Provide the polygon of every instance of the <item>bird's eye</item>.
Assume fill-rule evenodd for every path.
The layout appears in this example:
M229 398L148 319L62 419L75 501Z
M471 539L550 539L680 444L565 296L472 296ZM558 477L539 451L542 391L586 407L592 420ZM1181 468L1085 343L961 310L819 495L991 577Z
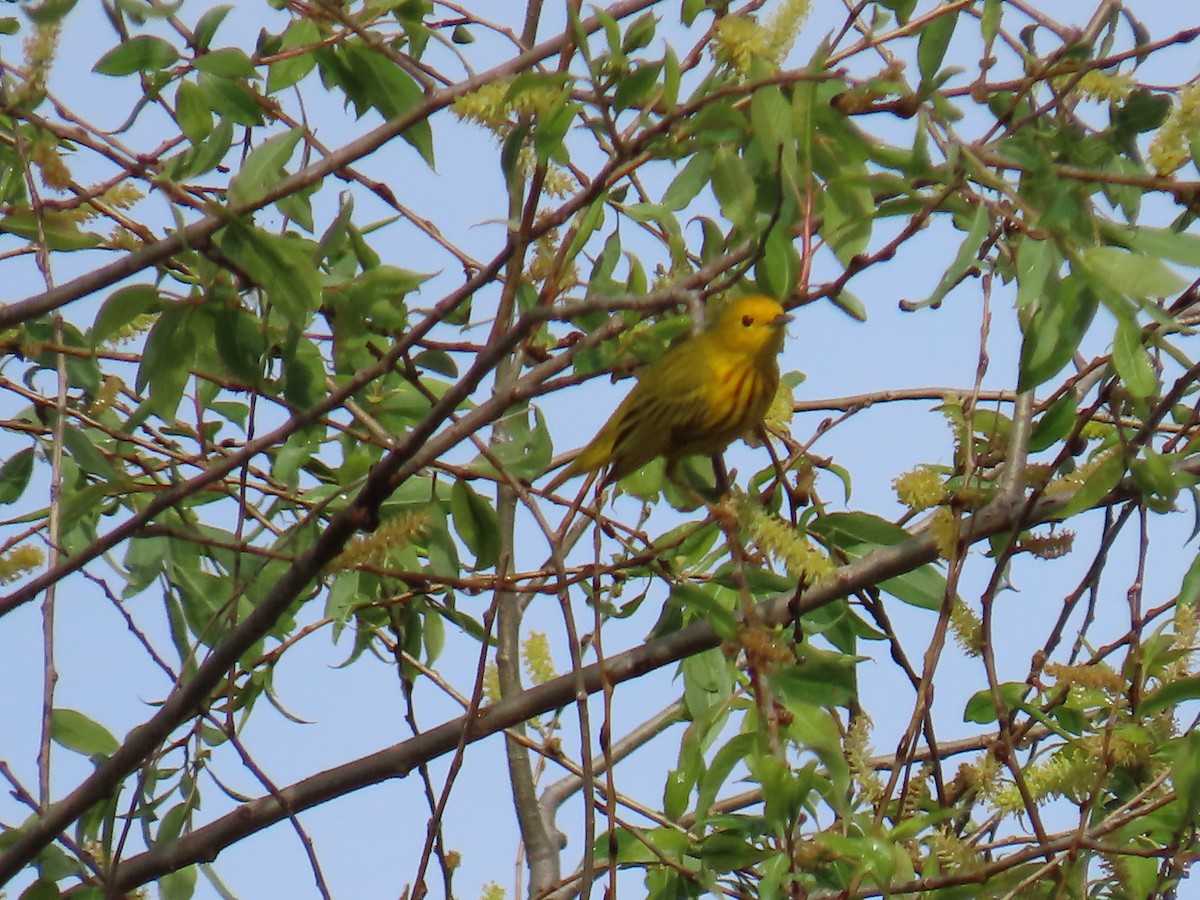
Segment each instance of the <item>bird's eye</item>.
M752 326L754 323L754 317L751 315L744 315L741 320L743 326L748 327Z

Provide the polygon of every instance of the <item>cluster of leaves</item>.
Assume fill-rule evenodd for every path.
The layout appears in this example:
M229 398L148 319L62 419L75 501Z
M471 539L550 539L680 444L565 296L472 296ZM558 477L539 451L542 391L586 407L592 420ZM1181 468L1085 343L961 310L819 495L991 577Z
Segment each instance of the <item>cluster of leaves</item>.
M1 310L6 434L0 500L16 511L6 524L3 617L37 597L51 626L58 585L87 583L111 602L162 679L162 705L122 739L85 712L55 706L53 654L44 663L43 754L24 774L3 771L32 817L0 832L0 879L33 878L28 896L107 896L157 879L165 896L190 896L200 862L272 823L301 811L398 773L420 772L430 809L427 845L410 851L419 892L435 856L448 896L460 857L447 847L428 761L503 728L533 896L590 887L600 871L639 870L652 897L900 894L1148 897L1168 894L1195 852L1200 746L1178 718L1200 692L1192 667L1200 570L1192 566L1177 597L1143 610L1139 576L1124 634L1093 650L1089 614L1066 650L1063 634L1082 597L1093 610L1109 548L1127 523L1170 512L1196 489L1197 366L1186 346L1200 241L1188 232L1199 185L1182 174L1196 98L1142 83L1141 70L1196 31L1153 38L1126 8L1108 2L1081 32L1000 0L917 9L915 0L867 2L794 59L808 4L622 1L590 14L564 3L565 30L537 44L540 4L532 2L522 35L456 7L448 19L426 0L264 4L257 42L242 46L229 7L105 0L116 42L98 52L92 72L134 96L122 138L90 124L52 93L56 43L82 12L65 0L38 4L1 26L27 34L24 65L7 65L0 129L0 229L12 246L3 259L46 285ZM831 480L849 496L853 472L811 444L886 396L862 398L806 437L785 410L771 414L775 460L714 509L649 467L621 484L644 508L590 508L596 552L580 562L575 507L534 487L553 462L550 430L534 399L655 357L691 324L678 308L752 289L798 306L828 303L869 327L882 310L851 293L875 270L899 263L926 225L957 236L945 258L915 264L942 274L912 312L1008 291L1020 367L989 407L978 384L932 395L952 428L953 460L897 479L906 515L831 507L819 494ZM201 799L222 792L222 766L256 768L242 734L264 697L276 707L275 669L302 640L353 633L346 663L383 659L402 682L412 728L418 687L461 702L464 716L375 757L346 759L334 789L319 773L251 802L229 791L230 812L201 817ZM995 601L1015 565L1067 552L1069 539L1030 530L1105 508L1099 552L1021 681L998 676ZM488 245L419 212L419 184L465 132L484 139L503 208L471 210L476 221L499 218L503 238ZM659 808L619 813L613 761L679 720L685 723ZM914 700L896 755L870 756L871 705L857 674L869 651L889 655ZM937 741L931 692L948 631L983 661L962 742ZM683 696L618 753L609 728L616 684L678 662ZM585 790L582 863L565 875L554 830L564 793ZM49 742L92 759L96 768L71 795L51 803ZM554 678L533 597L559 598L570 672ZM658 619L644 648L599 650L612 622L641 614ZM570 770L569 786L535 794L530 749ZM462 639L481 659L466 677L441 664L445 642ZM604 693L606 718L598 761L585 693ZM896 600L928 626L918 639L891 624ZM966 31L982 51L971 74L955 56ZM405 161L385 182L367 172L386 152ZM57 260L83 261L87 274L56 285ZM662 527L653 512L691 506L688 522ZM986 572L977 599L961 587L969 563ZM136 605L150 596L166 625L159 633ZM1069 826L1051 830L1044 808L1067 805ZM308 118L327 94L347 111ZM575 702L579 731L564 743L565 712ZM587 605L596 628L582 637L575 616ZM143 124L158 144L131 150ZM976 754L951 777L953 755ZM518 536L519 507L535 522Z

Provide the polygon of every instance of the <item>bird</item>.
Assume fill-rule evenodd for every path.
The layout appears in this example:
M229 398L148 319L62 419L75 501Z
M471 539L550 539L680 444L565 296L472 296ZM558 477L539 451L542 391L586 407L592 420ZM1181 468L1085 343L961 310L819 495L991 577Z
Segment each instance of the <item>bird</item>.
M607 468L601 489L659 457L666 457L668 477L674 479L675 466L687 456L719 454L732 442L760 426L777 390L779 379L778 356L783 346L786 324L793 319L778 301L761 295L747 295L729 302L708 329L673 347L639 374L637 383L588 445L582 448L573 461L546 486L549 493L574 476Z

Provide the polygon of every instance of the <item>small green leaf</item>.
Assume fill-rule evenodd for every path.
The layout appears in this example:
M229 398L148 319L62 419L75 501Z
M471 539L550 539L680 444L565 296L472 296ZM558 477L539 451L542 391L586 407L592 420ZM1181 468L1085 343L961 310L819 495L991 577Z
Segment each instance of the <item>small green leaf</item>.
M291 156L302 134L298 127L267 139L250 153L238 174L233 178L228 191L228 200L231 206L251 205L261 198L269 189L280 181L284 175L284 166Z
M1181 606L1196 608L1200 599L1200 553L1193 560L1183 578L1177 603Z
M116 738L102 726L82 713L69 708L58 708L51 711L50 728L51 738L61 746L86 756L108 756L115 752L120 745Z
M87 433L71 425L64 425L63 440L65 449L82 471L108 482L117 481L118 475L112 464Z
M199 51L207 50L217 30L228 14L233 8L232 4L222 4L214 7L206 11L197 22L192 34L192 46Z
M1060 257L1050 241L1036 240L1027 236L1020 243L1017 254L1017 277L1018 287L1017 304L1018 308L1025 308L1042 296L1047 280Z
M1067 519L1076 514L1091 508L1095 505L1118 485L1126 470L1125 460L1117 453L1105 459L1087 477L1084 483L1058 515L1059 519Z
M755 91L751 99L750 117L753 137L760 147L769 164L774 167L778 160L779 151L785 143L793 138L793 119L790 103L784 98L781 88L770 84Z
M98 346L120 331L140 316L158 310L160 306L160 296L156 287L148 284L137 284L122 288L110 295L103 303L93 324L89 337L93 348Z
M1144 299L1174 296L1187 286L1187 281L1168 267L1162 260L1139 253L1134 253L1120 247L1102 246L1091 248L1083 253L1082 258L1088 270L1101 282L1135 299Z
M162 38L149 35L140 35L123 42L105 54L95 65L92 71L102 75L117 76L124 76L140 72L158 71L169 67L179 59L179 55L175 47Z
M1183 802L1184 812L1180 821L1190 827L1194 824L1197 813L1200 812L1200 732L1192 730L1179 740L1172 766L1172 781L1179 799Z
M500 524L495 510L485 499L481 497L463 480L457 480L452 487L450 510L456 531L470 550L476 555L476 568L485 569L494 566L498 560L500 548Z
M244 51L235 47L229 47L198 55L192 63L197 71L228 78L244 78L251 79L260 77L253 63Z
M235 219L220 234L219 241L222 251L265 291L272 305L292 323L303 326L318 307L322 296L320 280L313 257L313 244L291 235L274 235Z
M165 417L173 416L190 374L190 367L196 351L196 344L191 334L190 325L193 309L176 305L165 308L148 336L137 376L135 389L140 392L149 386L152 403L152 408Z
M1172 230L1146 227L1139 227L1126 235L1132 249L1149 257L1167 259L1195 268L1200 268L1200 235L1187 232L1176 232Z
M1179 679L1171 682L1144 697L1138 708L1139 714L1143 716L1152 716L1159 712L1174 708L1178 704L1200 698L1200 676L1192 676Z
M1082 285L1079 278L1069 278L1055 285L1056 290L1036 302L1031 320L1027 323L1021 352L1019 391L1031 390L1057 374L1075 353L1098 307L1098 299L1090 288Z
M160 900L190 900L194 896L197 879L197 869L195 865L191 865L178 869L158 879L158 887Z
M34 455L34 448L26 448L15 453L6 460L0 467L0 504L10 504L16 502L22 495L28 485L33 471Z
M997 711L990 689L983 689L972 696L967 702L963 717L965 722L985 725L997 721ZM1017 708L1027 687L1023 682L1009 682L998 685L1001 702L1006 710Z
M213 122L211 109L205 100L203 92L195 82L184 79L179 82L176 94L176 118L180 128L193 145L200 143L212 130Z
M706 150L701 150L690 157L687 162L674 178L662 197L661 204L664 208L674 211L679 211L686 207L711 181L712 154Z
M1113 346L1113 362L1124 383L1132 396L1141 399L1147 398L1154 394L1158 386L1158 379L1145 348L1142 344L1142 331L1132 319L1122 319L1118 324Z
M1077 395L1072 391L1068 391L1051 405L1041 416L1033 427L1028 446L1029 451L1036 453L1047 449L1066 436L1074 426L1078 401Z
M959 283L970 268L977 264L977 254L989 232L991 224L991 216L985 204L978 203L970 228L955 257L930 296L919 304L920 306L937 308L948 293Z
M947 51L957 23L957 10L939 15L921 29L917 48L918 65L922 84L931 81L938 72Z
M317 64L316 55L311 51L284 55L283 51L294 51L301 47L312 48L320 41L320 32L315 22L310 18L294 18L283 34L280 49L282 57L269 64L266 88L267 93L274 93L295 84L305 77Z

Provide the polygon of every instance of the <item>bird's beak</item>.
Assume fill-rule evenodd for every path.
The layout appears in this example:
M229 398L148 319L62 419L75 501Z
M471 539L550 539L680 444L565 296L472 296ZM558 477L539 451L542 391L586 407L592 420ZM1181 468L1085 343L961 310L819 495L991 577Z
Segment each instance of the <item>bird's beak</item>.
M779 315L772 320L770 324L776 327L782 327L793 320L795 316L785 313Z

